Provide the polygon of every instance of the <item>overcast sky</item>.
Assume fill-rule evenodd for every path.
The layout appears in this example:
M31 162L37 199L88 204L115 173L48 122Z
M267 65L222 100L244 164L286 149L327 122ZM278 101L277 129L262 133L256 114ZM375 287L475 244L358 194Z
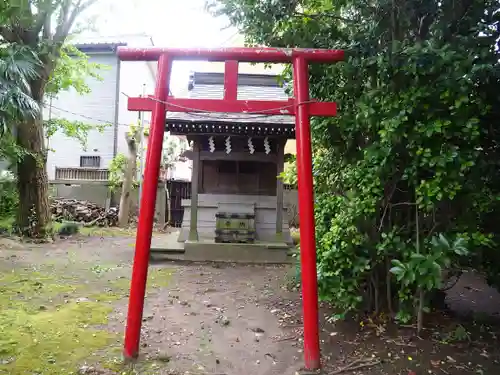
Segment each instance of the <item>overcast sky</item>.
M216 47L243 46L243 38L234 27L229 27L228 19L224 17L213 17L204 10L205 0L120 0L102 0L89 10L89 15L93 15L95 19L95 28L102 36L114 36L146 33L152 37L156 47ZM171 82L174 93L186 88L190 70L209 69L208 63L198 62L180 62L175 64Z

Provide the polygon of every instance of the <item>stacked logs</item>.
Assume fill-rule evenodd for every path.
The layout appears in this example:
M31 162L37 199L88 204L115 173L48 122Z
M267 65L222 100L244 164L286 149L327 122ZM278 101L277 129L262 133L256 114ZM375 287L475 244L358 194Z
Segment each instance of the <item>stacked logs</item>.
M88 201L82 201L74 199L68 199L54 198L51 203L51 209L52 219L57 222L68 221L83 223L86 226L92 226L107 227L116 226L118 221L118 208L111 208L107 210L103 207Z

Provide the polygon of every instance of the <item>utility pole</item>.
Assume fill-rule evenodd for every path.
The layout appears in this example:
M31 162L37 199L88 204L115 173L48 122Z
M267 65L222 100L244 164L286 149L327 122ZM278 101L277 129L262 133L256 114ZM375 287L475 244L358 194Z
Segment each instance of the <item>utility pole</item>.
M139 167L137 171L137 180L139 185L138 189L138 206L140 207L141 198L142 192L142 179L144 167L144 112L140 111L138 113L138 118L140 130L139 161ZM146 93L146 84L143 84L142 97L145 97Z

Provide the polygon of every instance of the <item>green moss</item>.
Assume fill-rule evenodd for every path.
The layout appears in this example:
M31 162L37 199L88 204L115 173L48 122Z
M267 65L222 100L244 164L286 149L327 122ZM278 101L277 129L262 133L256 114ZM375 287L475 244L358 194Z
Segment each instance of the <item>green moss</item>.
M114 334L101 330L96 330L93 326L105 324L112 307L109 303L95 302L86 299L77 303L75 292L84 289L70 276L59 276L52 268L45 273L39 270L23 269L0 274L0 374L20 375L29 374L70 374L75 372L80 362L90 357L97 350L105 348L117 338ZM73 298L76 302L67 302Z
M148 278L148 288L156 288L167 287L170 283L173 272L171 269L165 268L150 268Z
M125 298L130 288L130 276L113 278L113 274L121 267L115 266L95 265L84 269L65 266L61 268L55 264L45 264L35 268L17 269L0 274L0 374L21 375L44 375L75 374L82 362L98 363L102 366L119 369L119 373L128 374L130 369L122 363L117 354L121 352L121 336L97 328L106 325L109 313L114 309L110 303ZM148 291L167 286L173 273L170 269L151 267L148 278ZM141 366L153 372L157 364L147 362ZM98 286L99 291L91 289ZM79 300L80 295L87 297ZM108 276L113 280L108 282Z
M78 284L73 284L65 277L60 277L37 271L32 271L28 269L22 270L14 270L11 272L0 274L0 309L2 310L11 308L22 309L26 311L36 310L40 308L39 304L43 304L58 296L76 292L80 288Z
M80 224L77 224L80 226L79 231L81 236L98 237L122 237L135 236L136 232L135 228L128 228L106 227L86 227ZM60 232L59 231L66 223L53 222L51 225L51 229L56 233Z
M92 355L95 351L103 348L112 343L116 338L111 333L91 328L95 325L107 323L107 318L112 309L109 304L90 302L75 302L64 305L60 308L36 313L30 313L21 308L2 309L0 315L0 373L5 372L12 375L30 374L35 373L42 375L47 374L69 374L76 370L79 363Z

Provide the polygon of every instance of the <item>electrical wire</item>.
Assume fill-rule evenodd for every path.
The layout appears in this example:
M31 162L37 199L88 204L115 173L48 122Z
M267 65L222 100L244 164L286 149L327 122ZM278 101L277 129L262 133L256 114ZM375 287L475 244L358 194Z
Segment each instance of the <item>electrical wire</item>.
M112 121L99 119L79 113L78 113L68 110L52 105L48 106L55 110L76 116L86 119L90 121L97 122L105 124L110 124L114 125L115 123ZM131 124L120 123L116 123L116 125L130 127Z
M242 120L246 119L251 120L258 118L266 118L272 116L279 116L281 115L269 114L265 114L268 113L278 111L285 111L286 109L295 107L297 105L302 105L312 103L317 101L314 100L310 100L302 102L295 104L287 104L282 106L259 111L253 111L243 112L244 115L250 115L249 117L241 116L242 115L233 117L229 116L220 117L214 116L210 116L210 119L227 120L233 119L236 120ZM203 116L207 114L212 114L215 112L212 111L188 107L157 99L153 97L147 97L147 99L181 109L192 115ZM282 116L292 116L286 113L285 112ZM122 92L122 94L128 98L131 97Z
M289 108L292 108L296 105L302 105L314 102L314 100L310 100L295 104L287 104L279 107L258 111L253 111L245 112L241 115L232 117L230 116L225 116L221 117L214 115L216 112L188 107L171 103L167 101L163 101L152 97L147 97L147 99L181 109L182 109L191 115L203 117L207 120L219 120L223 121L228 120L254 120L260 118L266 118L280 115L271 115L266 113L278 111L284 111ZM120 123L113 123L113 121L105 120L100 119L55 106L56 105L50 105L49 107L55 110L83 118L90 121L121 126L130 127L130 124ZM125 97L130 98L130 96L122 92ZM287 117L291 115L283 114ZM207 114L210 115L207 119Z

